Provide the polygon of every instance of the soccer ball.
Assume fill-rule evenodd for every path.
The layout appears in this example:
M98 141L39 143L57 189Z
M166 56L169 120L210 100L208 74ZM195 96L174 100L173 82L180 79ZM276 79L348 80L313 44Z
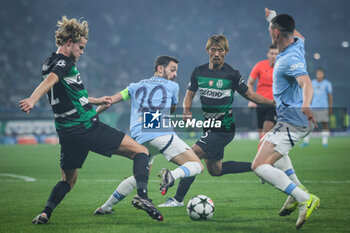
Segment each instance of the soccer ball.
M196 196L191 198L188 203L187 206L187 212L189 217L193 220L207 220L211 219L214 213L214 204L212 200L208 197L204 195L198 195Z

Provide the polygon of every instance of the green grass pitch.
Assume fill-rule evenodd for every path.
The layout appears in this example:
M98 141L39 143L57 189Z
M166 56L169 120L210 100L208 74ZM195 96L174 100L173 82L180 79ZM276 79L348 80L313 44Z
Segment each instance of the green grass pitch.
M131 206L131 201L136 192L126 198L114 208L116 212L109 216L94 216L92 212L108 198L122 179L132 174L132 162L127 159L113 155L111 159L90 153L83 167L79 172L78 180L75 187L55 210L49 224L45 225L34 225L30 222L43 208L52 188L60 178L59 163L59 146L40 145L38 146L0 146L0 212L1 216L0 225L0 232L104 232L164 232L168 233L177 232L296 232L295 225L297 212L287 217L280 217L278 213L287 196L268 184L260 184L258 177L254 173L234 174L218 177L211 177L206 171L197 178L185 199L185 204L193 196L199 194L208 195L215 203L215 212L213 218L209 221L191 221L187 215L185 207L160 209L165 218L164 222L157 222L153 220L143 211L137 210ZM297 144L290 155L299 178L310 191L320 197L322 203L318 209L298 232L350 232L350 138L346 137L330 138L328 149L321 146L321 139L312 139L309 147L302 149ZM226 149L224 160L252 161L256 153L257 141L236 140L229 144ZM162 167L175 168L173 164L167 162L160 154L155 160L149 180L149 195L156 205L165 202L165 198L159 194L159 181L157 174ZM8 176L3 174L12 174L36 178L36 182L27 182L22 179ZM174 195L176 188L171 188L166 196L170 197Z

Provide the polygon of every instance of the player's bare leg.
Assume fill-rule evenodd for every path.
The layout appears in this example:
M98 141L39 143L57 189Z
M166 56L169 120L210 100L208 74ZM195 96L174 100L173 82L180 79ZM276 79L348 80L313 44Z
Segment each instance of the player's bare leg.
M187 177L180 180L176 193L175 197L169 199L164 203L158 206L161 207L179 207L184 205L183 200L188 191L195 179L195 175L191 177ZM206 157L206 153L196 144L194 144L191 148L198 158L201 159Z
M315 196L306 192L299 187L290 180L288 176L284 172L279 169L272 166L282 155L275 150L275 145L270 142L265 140L262 144L253 162L252 166L252 170L261 178L265 180L276 188L280 190L293 197L300 205L299 216L296 224L297 228L301 227L305 221L309 216L313 210L317 208L319 204L319 199ZM310 204L310 206L307 205Z
M163 168L160 172L158 176L162 178L162 182L160 186L160 190L162 195L166 194L168 189L173 186L176 180L180 178L191 177L201 173L203 170L203 166L198 157L192 150L186 150L186 151L176 156L170 160L172 162L178 165L179 167L172 171L169 170L165 168Z
M264 121L262 132L263 135L261 136L263 136L273 128L275 124L273 123L275 122L269 121Z
M215 176L219 176L227 174L236 173L240 173L244 172L251 171L251 163L247 162L243 162L229 161L222 162L222 160L218 160L208 159L208 155L204 152L202 148L196 144L192 145L192 149L200 159L205 159L208 171L211 175ZM184 198L188 191L192 183L194 182L195 176L189 177L181 179L175 196L172 199L178 203L182 203ZM168 202L170 203L165 203L160 206L164 207L172 207L172 203Z

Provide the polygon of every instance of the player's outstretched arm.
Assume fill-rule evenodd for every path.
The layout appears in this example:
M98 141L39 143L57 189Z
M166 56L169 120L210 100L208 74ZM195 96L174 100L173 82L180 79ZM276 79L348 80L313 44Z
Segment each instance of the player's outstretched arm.
M256 79L253 79L253 78L249 76L247 83L248 88L252 91L253 91L254 84L256 81ZM256 108L257 106L254 102L250 101L249 100L248 107L251 108Z
M112 105L116 103L118 103L125 100L129 99L130 97L128 93L128 89L127 88L122 91L110 97L111 99L111 100L110 104L104 104L99 106L96 110L98 114L99 114L105 111Z
M268 99L254 92L250 89L248 87L248 90L243 94L241 94L243 97L257 104L258 104L275 105L275 101L273 100Z
M298 83L302 89L303 91L303 102L301 111L306 115L309 121L309 125L310 127L312 122L314 124L317 129L318 127L318 126L313 116L313 114L311 110L310 111L310 106L313 95L313 88L312 83L308 75L304 75L296 78Z
M20 109L28 114L33 109L36 102L54 86L54 84L58 82L59 80L58 76L54 73L50 73L45 80L42 81L29 98L21 100L19 102Z
M183 116L184 114L183 120L186 121L188 119L192 119L192 113L191 111L192 101L195 95L195 92L188 90L187 90L183 103Z
M265 17L267 21L268 22L270 23L272 19L276 16L277 16L277 14L275 10L270 10L272 9L265 8ZM296 37L303 39L301 40L305 40L305 39L297 30L294 30L294 32L293 36Z
M102 96L104 97L96 98L92 97L88 97L89 102L94 105L105 105L110 106L112 102L112 98L109 96Z

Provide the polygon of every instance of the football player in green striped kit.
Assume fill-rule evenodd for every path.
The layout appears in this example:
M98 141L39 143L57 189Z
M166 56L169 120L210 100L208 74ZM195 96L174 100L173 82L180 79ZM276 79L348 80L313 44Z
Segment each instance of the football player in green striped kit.
M247 87L240 73L225 62L225 57L229 51L229 46L228 41L224 35L215 35L208 39L206 46L206 50L209 55L209 63L196 67L192 74L190 83L183 103L184 113L184 120L192 119L191 107L193 98L197 90L199 90L204 119L213 119L221 121L221 128L204 128L203 135L192 147L192 149L200 159L204 159L208 170L209 174L213 176L221 176L226 174L247 172L251 170L251 162L245 162L228 161L222 162L225 146L233 140L235 133L235 120L232 111L232 106L235 91L250 101L260 104L267 104L274 105L274 101L253 92ZM181 179L175 196L158 207L172 207L183 206L183 200L195 178L195 176Z
M148 150L120 131L100 122L96 112L92 105L110 105L112 100L111 97L106 96L99 98L88 97L88 94L82 82L81 76L75 64L84 52L88 37L88 22L72 19L63 16L61 21L58 21L58 29L55 36L58 49L45 62L42 68L42 74L43 80L29 98L19 101L20 109L28 114L34 107L35 103L46 93L55 117L55 124L61 146L61 156L60 163L62 178L55 186L52 190L44 209L32 222L35 224L44 224L48 222L54 209L64 198L67 193L72 189L76 182L78 174L78 169L81 168L90 150L110 158L112 154L118 154L133 160L133 174L136 180L137 194L133 199L132 203L136 208L145 210L152 218L157 220L162 221L163 217L150 200L147 195L147 187L149 172L148 164L149 160Z

